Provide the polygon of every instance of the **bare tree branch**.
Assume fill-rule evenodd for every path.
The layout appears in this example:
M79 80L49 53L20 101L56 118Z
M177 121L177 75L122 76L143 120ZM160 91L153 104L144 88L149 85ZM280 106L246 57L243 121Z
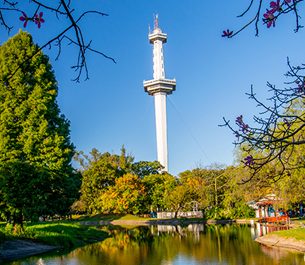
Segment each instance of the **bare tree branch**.
M240 147L246 154L242 162L253 171L250 178L243 180L244 183L252 180L264 167L272 165L274 169L271 175L266 177L277 181L285 174L290 174L290 171L300 168L305 167L305 162L299 163L299 159L304 160L304 155L300 152L300 148L305 145L305 63L298 66L292 66L287 58L288 71L285 75L289 81L284 83L284 88L279 88L267 82L268 89L271 94L266 104L255 95L252 85L250 92L247 94L254 102L260 110L258 115L253 116L253 127L244 122L242 114L236 118L235 125L232 125L229 120L223 118L224 123L221 125L230 129L236 137L235 145ZM254 10L254 16L247 21L242 27L236 31L227 30L223 32L223 37L232 38L254 23L257 37L259 32L259 23L262 19L263 24L269 28L274 26L279 17L290 13L294 14L296 26L294 31L298 32L302 25L300 25L300 19L298 7L303 0L291 0L265 1L261 0L256 2L251 0L247 8L238 18L245 17L249 12ZM266 7L266 11L262 16L261 11L264 3L269 3ZM301 153L296 158L295 153Z
M289 70L286 75L290 80L284 84L289 86L281 89L277 88L268 82L267 85L272 95L268 100L272 104L268 105L262 102L255 94L252 86L249 94L247 94L256 104L261 110L259 116L253 116L253 127L244 122L242 115L238 117L235 122L237 127L232 126L230 121L223 117L224 124L220 126L226 126L234 133L237 138L234 144L241 147L248 155L243 162L247 166L252 170L252 177L244 182L246 182L252 179L254 175L264 168L267 164L273 163L277 165L277 173L274 177L281 175L288 171L305 166L305 164L299 164L293 156L296 147L305 145L305 113L304 109L305 105L305 96L304 75L301 73L305 71L305 66L301 66L293 67L290 63L288 58L287 63Z
M27 15L29 11L21 9L24 5L18 2L5 0L0 5L0 24L9 34L13 27L7 23L3 12L12 12L21 14L20 20L24 21L24 26L26 26L28 22L35 22L39 28L44 21L42 11L53 13L57 19L63 19L67 21L69 25L65 28L58 31L57 35L51 38L45 44L40 44L40 48L37 52L47 47L51 47L53 43L58 48L58 52L56 58L57 60L59 58L62 52L62 41L69 40L70 44L73 44L73 47L77 47L78 51L76 62L71 68L76 71L76 77L72 80L79 82L83 74L86 80L89 78L89 72L86 57L88 56L88 52L92 52L100 55L107 59L108 59L115 63L115 60L111 57L100 51L92 47L92 40L87 40L83 33L83 30L79 23L85 16L90 15L108 16L107 14L96 10L89 10L81 12L77 18L74 14L74 11L71 0L60 0L48 2L48 3L37 0L29 0L28 6L30 10L36 10L31 15ZM20 66L12 71L12 75L14 75L22 66ZM33 57L25 58L24 64L28 63L25 61L33 59L31 58ZM48 20L45 26L47 26Z
M262 15L261 11L262 11L264 1L260 0L256 2L252 0L244 12L237 16L238 18L242 18L246 16L250 11L254 10L254 16L251 18L238 29L233 31L228 31L228 33L222 36L225 37L231 38L239 34L251 25L254 24L256 34L254 35L258 37L259 31L259 22L263 20L263 24L267 25L267 27L275 26L275 21L281 16L289 13L293 13L296 19L296 23L295 32L298 32L299 29L303 27L299 22L300 17L298 13L298 9L297 7L300 2L303 2L303 0L292 0L292 2L290 5L289 1L283 1L278 7L276 2L274 2L273 8L266 6L266 12ZM271 4L272 1L268 3Z

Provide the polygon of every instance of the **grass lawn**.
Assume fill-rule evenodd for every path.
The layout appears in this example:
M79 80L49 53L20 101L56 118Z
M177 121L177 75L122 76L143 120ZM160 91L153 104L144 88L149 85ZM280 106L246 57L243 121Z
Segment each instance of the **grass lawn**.
M305 228L299 227L300 228L296 228L287 230L277 231L271 234L279 235L278 236L282 237L291 238L295 238L296 240L300 240L305 241Z
M103 240L109 235L105 232L100 230L94 227L85 226L72 222L71 223L67 222L50 222L35 224L24 224L24 230L14 234L11 229L7 229L2 224L0 227L0 232L4 233L6 239L28 239L39 242L64 248L72 248L82 246L91 243Z
M80 224L81 221L96 221L129 220L148 220L151 218L144 218L129 214L125 215L105 215L83 216L74 216L73 220L67 220L50 222L36 223L37 224L27 223L24 224L24 231L14 232L12 226L6 226L6 223L0 223L0 242L9 239L28 239L39 242L64 248L72 248L103 240L109 235L106 232L94 227L86 226Z

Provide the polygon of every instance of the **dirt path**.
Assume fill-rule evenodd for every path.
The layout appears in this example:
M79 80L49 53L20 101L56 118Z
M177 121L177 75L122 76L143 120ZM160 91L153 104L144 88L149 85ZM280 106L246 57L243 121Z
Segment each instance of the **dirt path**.
M57 249L57 247L45 245L42 244L24 240L8 240L10 241L6 241L0 246L0 263L2 262L1 261L5 261L14 260L26 257L40 254L51 251Z

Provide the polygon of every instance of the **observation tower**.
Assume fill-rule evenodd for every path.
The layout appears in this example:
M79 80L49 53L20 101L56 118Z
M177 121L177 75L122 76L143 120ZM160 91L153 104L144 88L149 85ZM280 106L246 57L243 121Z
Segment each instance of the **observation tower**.
M167 95L171 94L176 88L176 79L166 79L165 76L164 64L163 47L163 43L167 43L167 34L163 33L159 26L158 15L156 15L154 22L154 28L152 32L149 32L149 41L153 46L153 79L143 82L145 92L154 97L155 107L156 134L157 146L157 159L164 168L164 171L168 171L168 160L167 137L167 129L166 106L166 101Z

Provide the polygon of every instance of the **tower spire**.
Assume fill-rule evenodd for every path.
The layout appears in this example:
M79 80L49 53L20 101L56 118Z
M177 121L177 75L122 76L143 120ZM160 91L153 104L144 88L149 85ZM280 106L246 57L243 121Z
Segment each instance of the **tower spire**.
M156 14L154 20L154 29L158 29L159 27L158 14Z
M168 171L168 162L167 139L167 131L166 108L166 97L174 91L176 87L176 79L166 79L165 76L164 64L163 47L163 43L167 43L167 34L163 33L159 26L158 14L156 15L154 21L154 31L148 35L149 41L153 46L153 79L143 82L145 92L154 97L155 105L156 133L157 143L157 158L160 163L164 168L164 171Z

